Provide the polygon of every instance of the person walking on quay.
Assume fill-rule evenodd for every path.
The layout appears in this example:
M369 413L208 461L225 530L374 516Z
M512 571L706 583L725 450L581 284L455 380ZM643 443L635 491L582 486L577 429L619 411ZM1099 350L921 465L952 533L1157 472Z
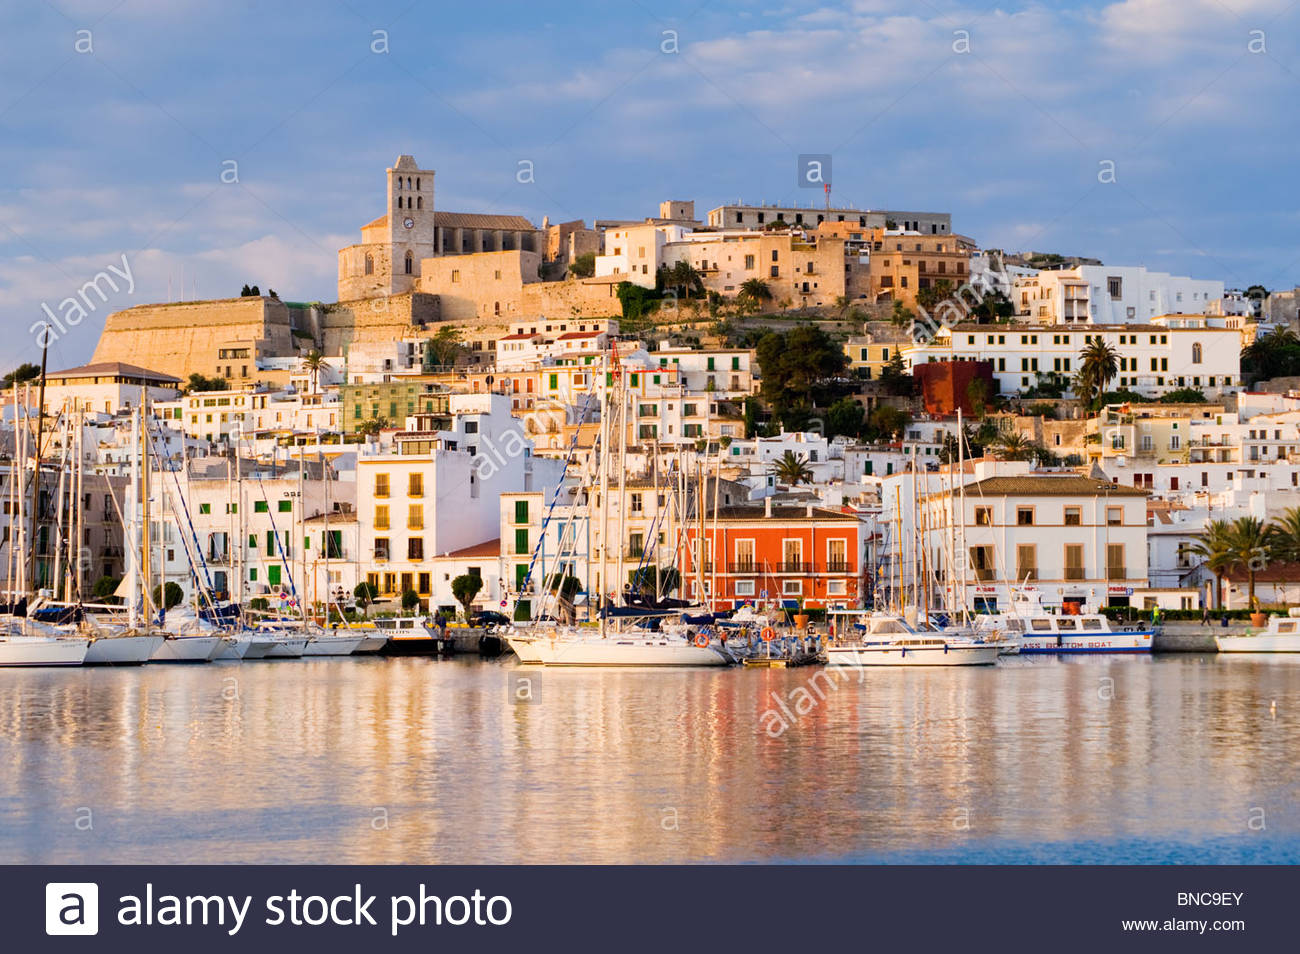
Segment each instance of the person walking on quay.
M1210 615L1208 606L1202 605L1201 621L1203 625L1208 625L1210 620Z

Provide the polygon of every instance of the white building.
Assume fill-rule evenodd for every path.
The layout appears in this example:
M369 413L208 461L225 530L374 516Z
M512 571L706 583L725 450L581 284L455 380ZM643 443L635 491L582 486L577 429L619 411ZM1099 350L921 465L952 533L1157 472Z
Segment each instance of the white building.
M1038 324L1078 323L1107 324L1146 323L1157 316L1174 313L1204 314L1211 311L1213 303L1224 298L1224 286L1222 280L1201 280L1148 271L1144 266L1115 266L1081 265L1070 269L1048 270L1016 278L1012 298L1018 314Z
M911 367L931 361L989 361L1001 393L1012 394L1037 385L1039 375L1057 374L1069 381L1080 369L1081 354L1092 341L1099 338L1117 351L1120 367L1109 387L1129 389L1145 396L1157 397L1177 389L1194 388L1211 397L1239 390L1241 382L1240 366L1241 330L1214 324L1215 319L1200 316L1166 315L1142 325L1085 325L1069 328L1051 324L1019 325L958 325L939 329L932 340L902 347L903 358Z
M607 230L604 237L605 253L595 257L595 277L618 276L636 284L649 288L655 288L658 268L664 261L664 245L680 241L691 230L680 225L662 224L642 224L630 226L621 226Z

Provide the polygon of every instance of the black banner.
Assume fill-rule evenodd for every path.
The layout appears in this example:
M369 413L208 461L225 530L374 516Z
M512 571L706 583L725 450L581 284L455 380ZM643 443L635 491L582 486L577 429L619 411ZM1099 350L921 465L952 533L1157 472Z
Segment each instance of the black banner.
M1296 881L1294 869L1258 867L773 867L70 867L0 868L6 950L93 949L97 944L130 951L282 950L285 944L336 950L357 946L426 951L445 945L454 950L625 951L707 950L798 951L893 949L922 952L948 945L964 950L1178 950L1277 950L1294 946Z

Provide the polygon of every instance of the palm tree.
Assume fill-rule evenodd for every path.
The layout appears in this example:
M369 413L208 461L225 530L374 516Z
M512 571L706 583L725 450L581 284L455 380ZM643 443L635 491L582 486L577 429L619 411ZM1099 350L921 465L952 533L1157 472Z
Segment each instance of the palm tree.
M1236 519L1231 525L1228 537L1233 564L1244 569L1248 580L1248 602L1251 610L1257 610L1255 593L1256 573L1267 566L1271 554L1270 545L1271 541L1268 529L1262 520L1248 516Z
M1190 552L1202 559L1202 566L1214 575L1216 582L1216 608L1223 608L1223 582L1225 574L1235 563L1232 553L1231 526L1226 520L1211 520L1196 537Z
M1001 433L996 440L996 446L998 455L1007 460L1025 460L1032 456L1036 448L1035 444L1025 436L1017 432Z
M813 483L813 473L804 456L788 450L773 464L773 474L783 483L795 486L801 483Z
M309 372L310 393L315 393L318 387L320 372L327 365L322 353L318 350L312 348L303 359L303 368Z
M1288 562L1300 562L1300 507L1295 507L1288 510L1267 528L1270 539L1270 551L1276 559Z
M771 300L772 294L766 282L759 278L750 278L741 284L737 297L738 301L744 305L756 308L764 301Z
M1076 381L1076 387L1080 397L1086 404L1091 405L1104 393L1109 383L1118 373L1118 352L1098 336L1085 347L1080 356L1080 368Z

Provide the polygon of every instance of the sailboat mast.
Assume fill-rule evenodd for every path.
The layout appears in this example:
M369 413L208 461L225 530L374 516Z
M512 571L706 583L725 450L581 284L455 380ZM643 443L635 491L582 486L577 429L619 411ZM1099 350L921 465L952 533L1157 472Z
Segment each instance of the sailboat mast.
M965 488L964 459L965 439L961 407L957 408L957 423L960 467L959 472L960 485L959 490L959 548L960 596L957 602L963 623L968 621L967 596L967 580L966 569L968 558L965 533L966 510L965 505Z
M152 538L150 522L150 464L148 455L149 431L147 400L147 391L142 387L139 413L141 424L140 430L141 442L139 450L140 460L141 527L142 543L141 579L146 610L145 621L145 633L149 634L151 622L151 591ZM165 592L160 592L160 604L165 605Z
M600 537L599 605L600 619L600 634L603 639L607 633L607 596L609 584L608 575L608 528L609 452L608 444L610 429L612 376L609 359L607 354L602 365L604 370L602 392L604 396L602 404L600 439L599 473Z

